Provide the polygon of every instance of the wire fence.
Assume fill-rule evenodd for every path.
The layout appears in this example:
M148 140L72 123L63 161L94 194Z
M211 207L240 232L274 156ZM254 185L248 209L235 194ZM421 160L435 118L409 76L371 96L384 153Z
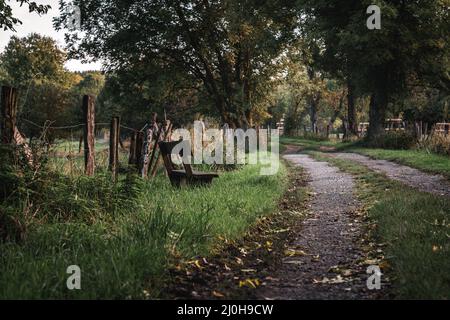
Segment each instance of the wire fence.
M45 145L48 157L48 163L54 169L60 172L71 175L82 175L85 171L85 131L86 123L82 123L63 125L53 125L54 121L46 120L43 124L35 123L37 122L21 117L17 119L17 126L24 132L30 131L31 127L40 132L35 139L31 136L27 139L27 143L32 146L38 141L45 140ZM143 128L137 129L125 124L120 124L119 127L117 160L118 171L129 169L131 164L136 169L139 165L139 156L141 145L136 146L137 136L145 136L145 132L151 125L147 123ZM111 122L98 122L94 124L94 140L95 168L99 171L105 171L109 169L110 165L110 156L111 141L110 136ZM137 155L132 159L132 152L139 154ZM157 142L154 141L152 147L154 150ZM135 143L133 152L133 143ZM143 142L137 141L138 144Z

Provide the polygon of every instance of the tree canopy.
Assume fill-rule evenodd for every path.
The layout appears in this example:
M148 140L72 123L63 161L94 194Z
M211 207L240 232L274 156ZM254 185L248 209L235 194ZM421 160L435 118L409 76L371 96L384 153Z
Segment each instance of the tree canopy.
M12 2L16 2L20 4L20 6L27 5L29 9L29 12L35 12L39 14L43 14L47 13L51 6L42 4L37 4L36 2L28 0L0 0L0 28L4 28L4 31L9 30L15 31L14 26L18 24L22 24L22 21L13 15L12 9L9 3Z
M292 38L297 24L297 18L294 1L172 1L163 0L141 1L107 1L90 0L77 3L81 7L82 19L81 33L76 31L68 35L69 51L72 56L103 58L111 69L129 68L138 65L143 69L156 63L162 66L169 64L177 67L188 81L202 83L205 92L223 121L236 126L252 125L255 117L263 115L261 104L271 88L271 83L278 70L277 60ZM63 13L56 23L57 27L62 28L69 17Z

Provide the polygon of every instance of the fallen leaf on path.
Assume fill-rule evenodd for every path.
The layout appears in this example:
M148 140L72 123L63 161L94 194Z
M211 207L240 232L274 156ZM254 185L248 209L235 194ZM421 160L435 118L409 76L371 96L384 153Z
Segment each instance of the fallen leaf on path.
M377 265L379 262L379 260L375 259L368 259L364 261L363 264L368 265Z
M193 264L199 269L200 269L201 271L202 267L200 263L199 260L195 260Z
M272 231L275 233L282 233L287 232L291 229L289 228L285 229L281 229Z
M255 288L260 285L260 281L257 279L246 279L242 281L239 281L239 287L246 287Z
M347 281L340 275L337 276L337 277L330 279L326 277L325 277L321 280L313 279L313 283L316 284L339 284L352 280L347 280Z
M278 278L274 278L270 276L267 276L265 279L265 280L270 281L279 281L279 279Z
M217 291L213 291L212 294L214 297L221 298L225 297L223 294Z
M294 264L299 265L304 264L304 262L297 260L290 260L288 261L283 261L283 263L288 264Z
M307 255L303 250L289 249L285 250L284 253L285 255L290 257L297 256L303 256Z

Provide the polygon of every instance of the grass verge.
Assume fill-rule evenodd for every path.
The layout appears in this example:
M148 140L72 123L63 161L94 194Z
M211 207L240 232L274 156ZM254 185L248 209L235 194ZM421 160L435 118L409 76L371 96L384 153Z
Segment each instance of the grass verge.
M108 198L119 190L131 196L120 200L121 206L113 206L114 211L97 210L106 196L96 189L98 177L90 178L82 177L93 187L87 190L85 182L81 191L75 185L64 189L65 204L79 202L90 207L89 218L71 213L70 221L45 217L34 219L27 229L27 237L21 242L0 242L0 298L5 299L79 299L156 298L161 295L160 289L165 281L170 259L189 259L197 255L208 256L212 247L225 239L238 239L260 217L273 211L286 187L286 168L281 164L278 174L271 176L259 176L259 166L249 166L239 170L225 173L208 188L195 188L175 189L171 187L166 177L162 176L148 182L140 181L130 185L134 190L126 190L126 182L122 181L109 193ZM78 265L81 270L81 290L67 290L66 281L69 276L66 271L70 265ZM30 206L24 206L15 210L23 210Z
M302 221L306 216L306 204L310 195L305 172L299 167L287 163L288 173L287 189L277 208L270 214L259 218L247 231L245 235L234 241L225 238L207 258L199 256L189 261L178 261L170 271L171 277L164 291L164 298L179 299L261 299L256 288L264 282L277 281L272 277L282 264L282 259L286 257L285 252L292 240L298 233L302 225Z

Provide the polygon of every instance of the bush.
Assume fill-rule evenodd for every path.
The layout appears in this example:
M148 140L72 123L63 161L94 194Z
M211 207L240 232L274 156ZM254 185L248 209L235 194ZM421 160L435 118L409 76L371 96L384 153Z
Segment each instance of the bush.
M370 140L366 140L365 143L366 147L372 148L393 149L401 149L405 150L410 149L416 145L416 140L415 136L411 133L406 131L389 131Z
M309 140L320 142L324 141L328 141L329 139L325 136L311 132L305 132L302 138Z
M423 141L421 143L419 147L429 152L450 156L450 135L435 134L430 137L430 138Z

